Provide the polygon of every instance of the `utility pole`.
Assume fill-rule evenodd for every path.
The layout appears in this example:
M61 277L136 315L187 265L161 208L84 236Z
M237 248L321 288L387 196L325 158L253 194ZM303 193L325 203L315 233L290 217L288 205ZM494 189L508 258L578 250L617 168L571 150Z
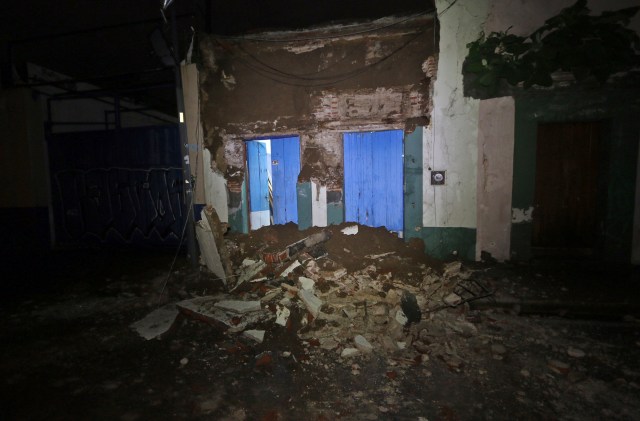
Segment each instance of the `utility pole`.
M185 205L185 232L187 244L187 252L192 267L197 267L198 263L193 210L194 198L194 191L189 159L189 145L187 136L183 90L180 66L180 60L179 47L176 24L176 17L175 6L171 10L171 18L173 53L175 65L175 82L176 90L177 108L179 119L179 136L181 148L183 155L182 163L183 177L183 186Z

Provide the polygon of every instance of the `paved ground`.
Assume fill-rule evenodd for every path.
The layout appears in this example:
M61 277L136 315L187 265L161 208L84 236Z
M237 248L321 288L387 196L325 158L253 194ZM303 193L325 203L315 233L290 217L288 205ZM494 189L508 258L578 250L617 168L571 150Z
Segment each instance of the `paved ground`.
M478 311L466 305L434 311L403 331L407 347L393 352L376 347L373 352L341 358L345 345L327 346L315 337L332 325L314 321L303 331L268 324L262 344L181 315L172 330L160 339L144 341L129 326L163 303L213 291L210 275L190 268L181 256L163 293L173 255L169 253L151 253L86 251L63 252L26 264L27 258L3 263L15 281L3 296L0 324L0 419L124 419L334 420L389 419L409 420L502 419L640 419L640 324L637 318L638 288L637 269L622 267L597 270L572 263L559 262L531 265L471 265L462 267L496 291L493 298L477 305ZM597 286L612 285L607 296ZM608 312L586 310L602 308L606 304Z

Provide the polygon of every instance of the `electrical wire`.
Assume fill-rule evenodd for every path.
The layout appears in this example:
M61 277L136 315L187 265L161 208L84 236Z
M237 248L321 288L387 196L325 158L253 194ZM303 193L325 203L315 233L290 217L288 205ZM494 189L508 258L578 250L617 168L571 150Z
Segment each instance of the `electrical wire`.
M458 0L453 0L443 11L437 14L438 17L442 16L445 13L454 5L456 4Z
M347 72L330 76L323 76L315 78L304 77L279 70L270 66L266 68L259 67L243 58L236 55L235 59L240 63L262 76L275 82L290 86L307 87L325 87L334 85L362 74L370 69L383 63L402 50L425 33L425 30L418 32L410 39L395 50L379 60L373 63L368 64L363 67ZM290 79L299 80L300 82L287 81L286 79ZM236 54L232 50L231 54Z
M308 77L311 75L316 74L317 75L326 71L335 66L335 64L320 71L303 74L298 74L286 72L276 68L261 60L257 57L245 49L242 45L238 45L238 49L247 55L255 61L265 67L276 72L273 74L281 75L290 78L313 81L320 80L331 80L336 78L336 75L324 76ZM427 31L423 30L406 34L407 35L412 35L414 34L419 35ZM345 59L340 61L344 61ZM412 40L408 41L411 42Z

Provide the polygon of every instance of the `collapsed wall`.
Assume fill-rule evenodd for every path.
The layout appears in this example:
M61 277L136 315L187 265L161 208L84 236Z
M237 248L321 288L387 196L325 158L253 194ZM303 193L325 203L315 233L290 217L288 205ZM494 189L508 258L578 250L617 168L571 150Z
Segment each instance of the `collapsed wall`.
M287 136L299 136L301 161L298 179L298 206L304 208L314 192L326 201L327 215L319 219L329 224L343 222L344 165L342 133L388 130L411 132L418 126L426 125L430 114L432 82L422 69L429 56L432 64L436 46L433 16L423 14L403 18L386 18L361 24L337 25L292 32L270 32L241 37L206 37L200 44L202 63L200 71L201 118L206 148L210 151L212 170L223 175L228 187L229 224L234 231L245 231L247 225L246 140ZM309 220L299 225L322 225Z

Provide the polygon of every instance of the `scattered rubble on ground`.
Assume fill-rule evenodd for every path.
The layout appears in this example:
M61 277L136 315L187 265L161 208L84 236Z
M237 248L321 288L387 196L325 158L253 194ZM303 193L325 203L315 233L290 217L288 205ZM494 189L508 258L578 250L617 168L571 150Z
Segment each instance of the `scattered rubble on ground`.
M175 307L184 315L210 324L232 335L238 335L259 343L272 336L278 336L283 331L306 343L314 343L320 348L343 358L374 353L392 356L411 363L427 360L429 355L440 358L455 370L461 367L465 360L443 338L448 334L473 335L476 330L465 304L474 299L486 297L492 293L475 278L472 270L464 269L459 261L444 264L424 256L421 241L406 243L385 229L343 224L339 226L302 233L292 231L291 226L265 227L247 236L236 236L223 241L212 241L216 248L202 249L204 253L217 253L214 276L220 278L222 265L227 268L223 285L226 292L189 298L175 303ZM211 212L204 209L202 215L207 232L221 234L224 230ZM493 345L494 353L498 359L505 353L503 345ZM446 308L463 308L458 313L440 312ZM210 268L211 255L201 260ZM131 326L137 329L149 316ZM221 260L236 261L225 266Z

